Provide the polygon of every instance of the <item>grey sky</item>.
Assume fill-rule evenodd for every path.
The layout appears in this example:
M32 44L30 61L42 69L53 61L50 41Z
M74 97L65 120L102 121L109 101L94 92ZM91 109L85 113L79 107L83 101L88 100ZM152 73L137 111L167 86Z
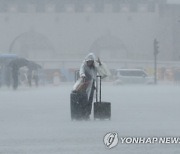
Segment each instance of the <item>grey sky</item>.
M171 3L180 4L180 0L167 0L167 3Z

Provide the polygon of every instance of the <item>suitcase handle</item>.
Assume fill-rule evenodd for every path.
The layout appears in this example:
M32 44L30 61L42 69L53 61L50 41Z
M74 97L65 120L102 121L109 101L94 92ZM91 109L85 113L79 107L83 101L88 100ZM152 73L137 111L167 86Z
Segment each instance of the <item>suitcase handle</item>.
M75 82L79 79L80 75L79 77L79 70L77 70L75 71L74 80Z
M101 81L102 77L98 75L97 77L96 75L96 102L98 102L98 90L99 92L99 101L101 104ZM99 79L99 88L98 85L98 77Z

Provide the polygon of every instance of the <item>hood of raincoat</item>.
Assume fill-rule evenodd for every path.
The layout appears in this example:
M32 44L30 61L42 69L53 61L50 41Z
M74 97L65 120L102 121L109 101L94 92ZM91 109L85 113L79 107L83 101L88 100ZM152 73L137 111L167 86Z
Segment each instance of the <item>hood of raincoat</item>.
M94 53L90 53L85 57L85 61L95 61L96 57L95 57Z

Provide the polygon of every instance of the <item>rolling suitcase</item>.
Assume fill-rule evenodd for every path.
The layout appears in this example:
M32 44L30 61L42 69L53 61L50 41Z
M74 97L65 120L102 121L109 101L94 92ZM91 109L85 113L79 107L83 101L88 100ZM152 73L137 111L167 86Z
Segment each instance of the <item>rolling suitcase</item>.
M70 97L70 102L71 118L73 120L80 120L84 118L85 118L86 114L86 110L85 109L87 102L87 94L85 93L71 92Z
M86 93L86 89L89 83L90 82L81 82L84 81L80 78L79 77L79 70L75 71L75 84L73 88L73 90L70 95L70 105L71 119L74 120L84 120L82 119L87 120L88 118L88 104L89 106L88 101L88 97Z
M109 119L110 121L111 117L111 103L109 102L102 102L101 99L101 76L97 76L96 83L96 102L94 104L94 117L95 121L97 119L101 119L101 120L105 119ZM98 89L98 86L98 79L100 84ZM98 98L98 94L99 96L99 101Z

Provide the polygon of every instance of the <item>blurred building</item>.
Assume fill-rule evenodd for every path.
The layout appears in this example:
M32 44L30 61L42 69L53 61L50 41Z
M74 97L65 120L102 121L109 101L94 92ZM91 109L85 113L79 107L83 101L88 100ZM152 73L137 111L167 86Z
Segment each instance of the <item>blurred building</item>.
M0 49L1 53L6 52L15 53L21 56L31 59L82 59L89 52L94 52L104 59L111 60L153 60L153 41L155 37L159 42L159 47L160 53L158 58L161 60L166 60L170 61L175 60L180 60L180 4L171 1L161 0L50 0L0 0Z

